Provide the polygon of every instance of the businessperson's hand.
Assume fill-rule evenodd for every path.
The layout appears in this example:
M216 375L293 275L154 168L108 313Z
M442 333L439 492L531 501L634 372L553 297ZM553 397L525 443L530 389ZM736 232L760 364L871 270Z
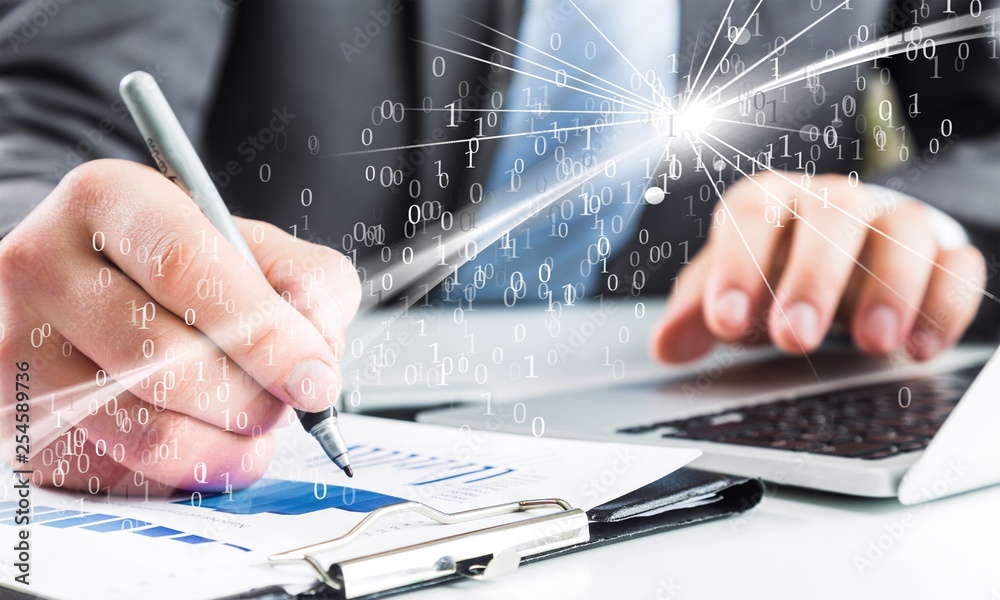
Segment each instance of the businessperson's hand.
M955 342L971 322L980 303L986 263L977 248L964 244L944 245L938 241L927 207L917 202L885 203L875 197L871 189L838 174L813 177L810 190L820 198L801 190L797 175L767 173L735 183L722 196L707 244L678 277L663 320L653 334L653 351L660 360L679 363L697 358L709 351L715 341L770 342L787 353L800 354L817 349L834 322L842 324L860 351L873 355L884 355L900 349L919 360L929 359Z
M0 380L4 386L2 411L3 459L18 468L30 467L36 484L105 492L160 493L174 489L220 490L248 485L263 474L273 453L272 428L295 419L289 406L319 412L337 399L343 382L337 364L344 347L344 330L360 301L360 284L351 261L331 249L301 241L266 223L236 219L266 278L254 271L178 187L151 168L124 161L100 160L75 168L19 226L0 242ZM32 456L26 466L18 455Z

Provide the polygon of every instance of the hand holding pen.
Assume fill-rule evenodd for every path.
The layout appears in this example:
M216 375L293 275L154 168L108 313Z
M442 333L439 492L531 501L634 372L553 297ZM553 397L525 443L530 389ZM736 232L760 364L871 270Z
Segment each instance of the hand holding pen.
M1 299L4 330L0 345L5 381L15 381L8 368L25 364L30 398L31 451L22 467L35 469L34 483L103 494L156 495L177 489L221 491L245 486L262 476L276 447L269 432L290 417L289 407L321 416L310 418L314 435L320 434L340 467L349 469L342 437L327 417L343 386L337 363L344 347L344 330L356 311L362 293L355 269L347 258L328 248L298 240L270 224L228 217L230 226L207 210L205 215L185 192L189 190L204 208L209 201L226 211L195 155L167 154L188 143L173 117L174 129L145 129L144 139L153 139L154 159L185 191L151 168L120 160L93 160L73 170L0 246L5 279L17 278L17 286L5 284ZM140 124L151 115L135 108L157 106L151 101L159 91L149 74L132 74L122 85Z
M154 79L147 73L139 71L127 75L120 84L122 96L161 172L188 193L210 222L243 257L246 264L263 276L258 257L253 254L193 147ZM318 441L325 452L349 477L353 476L346 443L339 429L337 411L333 404L338 396L329 397L334 389L338 395L341 388L337 372L328 356L318 356L298 363L285 378L272 386L282 385L303 427ZM329 405L316 412L310 412L302 400L317 396L316 391L321 398L325 397ZM305 297L307 308L301 311L305 316L311 304L337 303L333 297L325 298L317 294L317 298ZM340 257L339 270L343 274L355 273L354 283L359 287L356 273L346 258ZM351 315L356 311L361 294L354 294L355 299ZM321 330L328 326L323 318L315 326ZM250 346L254 346L252 330L246 335ZM303 281L301 285L306 296L310 296ZM294 258L289 263L294 270ZM341 335L340 349L344 346ZM269 359L268 367L275 362ZM303 278L311 276L305 272Z

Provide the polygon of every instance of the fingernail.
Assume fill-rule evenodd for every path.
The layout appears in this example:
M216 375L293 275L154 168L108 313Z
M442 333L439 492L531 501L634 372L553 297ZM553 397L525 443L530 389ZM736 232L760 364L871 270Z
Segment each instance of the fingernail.
M810 304L806 302L796 302L786 313L787 319L800 344L807 350L813 348L820 342L819 327L819 317L815 308Z
M292 370L287 379L285 389L295 403L295 407L305 410L320 410L328 406L338 397L341 387L341 379L337 371L322 361L313 359L300 362Z
M872 350L883 353L891 351L898 345L900 324L897 312L885 305L879 305L870 311L866 321L866 329L865 334Z
M716 300L716 309L717 317L723 326L732 331L738 331L743 328L749 316L749 297L745 292L736 289L732 289L718 296Z

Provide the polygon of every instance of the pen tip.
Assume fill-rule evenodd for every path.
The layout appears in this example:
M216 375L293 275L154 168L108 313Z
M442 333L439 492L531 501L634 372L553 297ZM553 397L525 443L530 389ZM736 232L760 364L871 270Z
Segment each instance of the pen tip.
M349 478L353 478L354 473L352 467L349 465L343 467L343 471Z

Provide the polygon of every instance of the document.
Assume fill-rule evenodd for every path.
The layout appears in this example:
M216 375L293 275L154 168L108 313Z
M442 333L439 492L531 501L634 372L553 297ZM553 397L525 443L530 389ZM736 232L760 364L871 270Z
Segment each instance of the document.
M418 501L446 513L532 498L561 498L578 508L590 509L665 476L698 457L698 450L544 438L343 415L340 423L354 445L349 449L356 476L350 480L322 453L316 442L297 426L279 430L279 448L265 477L248 489L221 494L184 493L168 499L122 499L31 488L31 523L26 527L16 521L19 498L14 486L17 475L7 471L0 493L0 534L5 549L0 567L5 586L27 566L31 592L55 598L214 598L274 584L303 590L316 580L306 565L270 564L269 555L342 536L374 509L403 501ZM324 560L335 561L525 518L521 514L457 525L440 525L418 515L393 517ZM29 556L22 562L12 550L22 529L29 530Z

